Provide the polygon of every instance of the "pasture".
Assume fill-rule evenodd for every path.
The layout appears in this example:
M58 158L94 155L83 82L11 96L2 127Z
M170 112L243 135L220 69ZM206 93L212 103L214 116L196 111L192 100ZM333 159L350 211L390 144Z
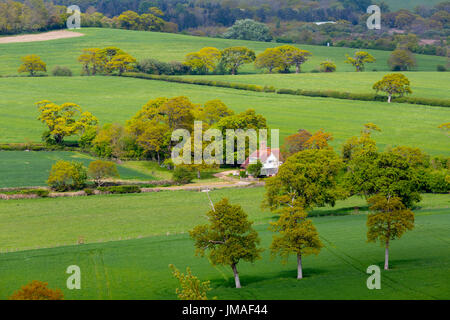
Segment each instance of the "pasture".
M375 82L382 79L386 72L338 72L329 74L317 73L285 74L243 75L234 76L230 75L187 76L182 76L188 78L196 78L247 84L251 84L265 86L273 86L276 88L316 90L332 90L344 92L359 93L375 93L372 87ZM450 92L447 87L441 84L450 82L450 73L446 72L401 72L410 80L411 84L412 93L411 97L420 97L444 99L450 99Z
M51 71L57 65L69 67L76 75L81 73L81 65L76 61L84 48L101 48L109 46L115 46L124 50L138 59L153 58L163 61L183 61L186 54L192 52L197 51L204 47L210 46L222 49L233 46L246 46L259 53L270 47L275 47L283 44L272 42L263 42L201 37L176 34L113 29L93 28L83 28L77 31L85 34L85 36L75 38L52 40L44 42L37 42L0 44L0 75L16 75L21 62L20 57L30 54L38 54L47 65L47 70ZM304 64L303 71L310 71L318 68L320 63L328 59L336 63L338 71L353 71L353 66L344 63L346 54L352 55L357 49L306 45L296 45L310 51L313 55L309 61ZM415 55L418 64L417 71L435 71L438 64L446 65L446 58L427 55ZM368 66L368 70L389 71L387 61L391 52L376 50L368 50L378 61ZM256 70L252 64L243 68L243 73L261 73L261 70Z
M423 204L424 208L416 211L416 228L401 239L393 242L391 248L391 270L382 272L381 290L368 290L366 286L366 267L374 264L382 266L384 250L379 245L366 243L365 213L313 218L325 247L318 256L309 256L304 259L304 279L300 281L295 279L296 270L295 259L290 259L287 265L282 265L279 259L271 260L268 249L273 234L267 229L268 214L255 209L248 210L250 206L257 207L255 201L249 205L245 193L235 190L213 192L214 199L224 195L229 196L232 201L241 203L252 219L262 224L255 226L262 240L261 246L266 249L261 260L253 264L243 263L238 264L243 288L238 290L233 288L233 279L231 269L227 267L212 267L206 258L194 257L193 243L187 234L166 234L133 240L77 245L0 254L0 298L4 299L23 284L35 279L49 282L49 287L61 287L67 299L175 299L175 289L177 282L171 275L168 265L173 264L183 271L187 265L203 280L210 280L213 289L208 296L224 299L448 299L450 295L448 276L450 258L448 230L450 223L448 198L437 196L427 196ZM161 220L165 223L161 231L174 224L172 219L176 217L181 225L179 231L185 231L195 224L205 222L203 215L207 209L207 200L204 194L196 193L186 197L168 192L162 194L115 196L105 198L97 205L64 199L64 207L84 206L85 212L65 212L54 208L61 208L63 203L47 203L53 210L43 210L42 202L9 202L8 206L25 206L39 210L42 214L17 209L5 214L18 231L2 230L2 242L16 240L23 243L24 225L36 219L47 223L32 222L33 228L27 232L27 239L39 238L38 243L46 239L49 244L58 236L84 225L84 229L97 227L96 233L105 239L104 233L112 232L110 224L115 224L114 229L123 235L122 239L131 234L126 225L121 225L125 205L131 205L130 213L137 202L141 206L147 201L146 213L156 219L152 221L136 215L127 216L126 221L149 231L154 227L154 221ZM74 264L80 266L82 275L82 290L65 290L67 267ZM163 208L159 206L160 201L167 204L165 197L176 199L174 206L183 207L176 215L174 207ZM98 226L96 216L108 215L111 223ZM261 190L255 189L250 191L250 195L260 194L255 199L261 198ZM108 211L107 202L114 207L113 213ZM5 216L4 203L0 215ZM442 209L436 209L437 202L441 205ZM425 202L431 204L431 208L426 208ZM362 203L356 200L353 205Z
M38 113L34 102L47 99L59 104L66 102L78 103L83 109L92 112L102 124L116 122L123 123L134 115L148 100L163 96L172 97L183 95L188 97L195 103L204 103L209 100L220 99L236 112L241 112L251 108L266 117L271 128L280 130L281 139L295 132L301 128L311 131L322 129L333 134L334 138L332 145L337 148L351 136L359 135L361 129L364 124L370 122L377 124L383 131L376 134L375 138L381 147L403 145L418 147L431 154L449 155L448 137L436 127L450 118L450 109L446 108L392 103L355 101L323 98L316 98L244 91L239 90L127 78L100 77L44 78L0 78L0 89L2 96L0 111L0 142L10 142L39 141L45 126L37 120Z
M84 154L76 152L61 152L57 151L47 152L6 151L0 153L0 162L2 165L0 168L0 188L13 187L45 186L52 165L59 160L82 162L87 168L91 161L96 159ZM119 173L121 179L128 180L143 180L147 181L157 179L151 175L151 171L135 170L121 165L117 165Z

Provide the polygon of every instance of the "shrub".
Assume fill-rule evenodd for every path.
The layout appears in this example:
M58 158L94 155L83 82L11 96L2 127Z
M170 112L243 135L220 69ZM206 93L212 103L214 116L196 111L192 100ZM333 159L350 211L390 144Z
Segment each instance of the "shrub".
M64 300L64 297L62 291L58 289L51 289L47 287L48 283L43 282L34 280L30 283L24 286L10 297L9 300Z
M66 67L57 66L53 68L52 73L53 76L64 76L68 77L72 76L72 71L67 67Z
M174 171L173 174L173 181L178 184L187 184L191 182L195 177L195 176L194 172L183 166L177 166Z
M87 180L87 172L85 168L82 163L75 162L71 162L60 160L53 165L51 169L49 177L47 181L48 185L52 188L57 191L79 190L84 187Z
M251 164L248 166L247 171L250 175L256 178L257 177L261 174L261 170L263 165L262 165L261 161L258 160L256 164Z
M94 189L90 188L85 188L84 191L88 197L89 196L94 195Z
M120 177L115 163L109 161L97 160L96 161L92 161L89 165L88 171L88 175L93 179L97 186L101 186L103 184L102 180L106 178L116 177Z
M240 177L243 178L247 178L248 176L246 172L244 171L240 171L239 174Z
M135 185L125 185L121 186L117 186L103 187L99 187L98 189L99 191L108 192L114 194L122 194L137 193L141 193L141 190L139 186Z
M23 190L19 192L22 194L28 195L30 194L34 194L40 197L48 197L49 193L50 193L49 190L43 189L29 189L27 190Z
M320 71L323 72L335 72L336 70L336 66L334 62L330 61L325 61L321 63L320 64Z
M437 65L437 71L440 72L446 72L447 70L447 68L443 65Z

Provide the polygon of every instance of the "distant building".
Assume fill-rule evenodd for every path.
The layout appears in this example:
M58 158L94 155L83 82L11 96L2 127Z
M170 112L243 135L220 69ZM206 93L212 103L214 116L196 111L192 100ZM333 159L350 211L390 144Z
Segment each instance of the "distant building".
M250 164L255 164L258 160L262 163L261 176L273 176L277 174L279 167L282 163L280 160L280 153L279 149L266 148L266 150L257 150L251 154L241 166L242 169L247 169Z
M324 21L320 22L315 22L313 23L317 25L330 24L335 24L338 22L332 21Z

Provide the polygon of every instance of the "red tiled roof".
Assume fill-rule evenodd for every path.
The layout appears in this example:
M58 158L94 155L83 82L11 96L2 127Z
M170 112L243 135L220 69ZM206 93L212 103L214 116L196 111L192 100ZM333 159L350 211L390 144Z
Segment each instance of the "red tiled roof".
M263 164L272 153L273 153L275 157L279 160L280 158L280 152L278 148L276 149L267 148L266 150L257 150L252 153L245 161L242 165L241 163L241 168L242 168L246 169L250 163L250 158L255 158L259 159Z

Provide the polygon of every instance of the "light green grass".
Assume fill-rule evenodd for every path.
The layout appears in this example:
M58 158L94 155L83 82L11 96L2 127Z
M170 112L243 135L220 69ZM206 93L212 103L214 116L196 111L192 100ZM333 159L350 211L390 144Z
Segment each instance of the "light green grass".
M251 84L265 86L273 86L276 88L318 90L332 90L344 92L359 93L375 93L372 87L375 82L382 79L386 72L342 72L338 73L326 73L276 74L252 75L220 75L198 76L182 76L188 78L196 78L225 81L236 83ZM450 92L445 84L450 82L450 72L401 72L410 80L413 93L410 97L420 97L444 99L450 99Z
M66 102L75 102L94 114L103 123L118 122L122 123L133 116L148 100L163 96L170 97L185 95L195 103L202 103L214 99L220 99L236 112L241 112L251 108L266 117L271 128L280 130L281 140L301 128L314 132L322 128L332 133L335 138L332 142L333 146L340 148L341 144L350 137L359 134L363 125L369 122L376 123L383 131L374 135L381 147L400 145L419 147L432 154L449 155L448 137L437 128L441 124L450 120L450 108L378 102L368 102L262 93L230 89L127 78L109 77L86 77L58 78L0 78L0 90L2 97L0 104L0 142L12 142L39 141L45 126L37 120L38 113L34 103L40 100L47 99L59 104Z
M20 57L29 54L38 54L46 63L49 72L57 65L69 67L76 74L80 74L81 68L77 60L83 48L101 48L109 46L117 46L139 59L148 58L154 58L164 61L183 61L186 54L200 49L207 46L212 46L221 49L232 46L246 46L259 53L267 48L282 45L277 43L272 43L189 36L187 35L114 29L94 28L84 28L78 31L86 35L81 37L37 42L0 44L0 75L15 75L21 62ZM320 62L330 59L336 63L339 71L353 71L352 66L344 63L346 54L352 55L356 50L349 48L344 48L306 45L297 45L303 49L311 51L313 56L302 68L307 71L318 68ZM437 65L446 63L445 57L421 55L416 55L418 66L417 70L424 71L435 71ZM375 50L368 50L378 61L370 66L369 70L376 69L380 71L388 70L387 61L391 52ZM252 65L248 65L242 70L247 73L262 72L256 70Z
M0 153L0 182L0 188L11 187L45 186L50 172L51 167L57 160L73 161L82 162L87 168L91 161L95 160L94 158L77 152L48 152L2 151ZM150 171L138 170L121 165L117 165L119 173L121 179L126 180L155 180L156 178L152 175Z
M205 193L194 191L166 191L157 193L126 195L114 195L70 198L40 199L32 199L8 201L0 201L0 249L18 249L76 244L79 237L83 236L87 242L107 241L153 235L185 232L199 223L209 208L209 202ZM241 204L251 219L257 223L267 223L274 217L271 213L260 208L264 193L264 188L251 188L247 189L238 189L216 190L211 193L212 200L217 201L224 197L228 197L232 202ZM355 212L355 207L359 207L358 212L366 212L367 208L364 200L356 197L338 203L334 208L319 208L312 215L325 215L334 214L343 215ZM448 210L450 206L450 199L444 195L425 195L419 212L424 212L438 210Z
M5 299L24 284L34 280L48 281L51 288L62 288L66 299L176 299L175 290L178 284L171 274L168 265L173 264L183 271L189 265L193 273L203 280L210 280L213 289L209 294L210 298L215 296L219 299L432 299L450 299L448 272L450 265L449 233L450 215L448 210L440 212L416 213L415 230L404 235L402 239L393 241L390 248L390 270L381 272L381 290L369 290L366 286L368 275L365 270L371 265L383 266L384 251L379 244L366 244L366 216L362 214L337 217L313 218L325 247L318 256L310 256L303 259L304 279L296 281L296 268L295 259L290 259L287 265L282 265L279 259L271 260L268 249L272 236L267 224L255 226L262 240L261 247L266 249L261 260L253 264L243 262L238 264L243 289L234 289L231 267L212 267L206 258L194 257L193 243L187 234L177 235L164 235L142 239L96 244L92 244L0 254L0 298ZM81 290L66 290L66 281L68 276L65 272L69 265L78 265L81 269ZM46 221L33 230L50 239L54 234L46 227L51 223ZM170 208L152 214L169 223L166 213L175 214ZM206 221L202 215L207 206L203 205L198 210L195 225ZM129 218L136 224L143 224L151 230L152 222L144 221L135 216ZM190 216L191 206L183 206L182 212ZM97 232L107 232L109 225L104 225ZM129 201L134 203L137 198L132 196ZM235 196L231 196L233 201L240 201ZM90 217L99 214L97 209ZM24 217L18 210L15 215ZM249 204L242 202L247 210ZM251 218L255 218L254 213L250 213ZM181 212L175 215L181 217Z

